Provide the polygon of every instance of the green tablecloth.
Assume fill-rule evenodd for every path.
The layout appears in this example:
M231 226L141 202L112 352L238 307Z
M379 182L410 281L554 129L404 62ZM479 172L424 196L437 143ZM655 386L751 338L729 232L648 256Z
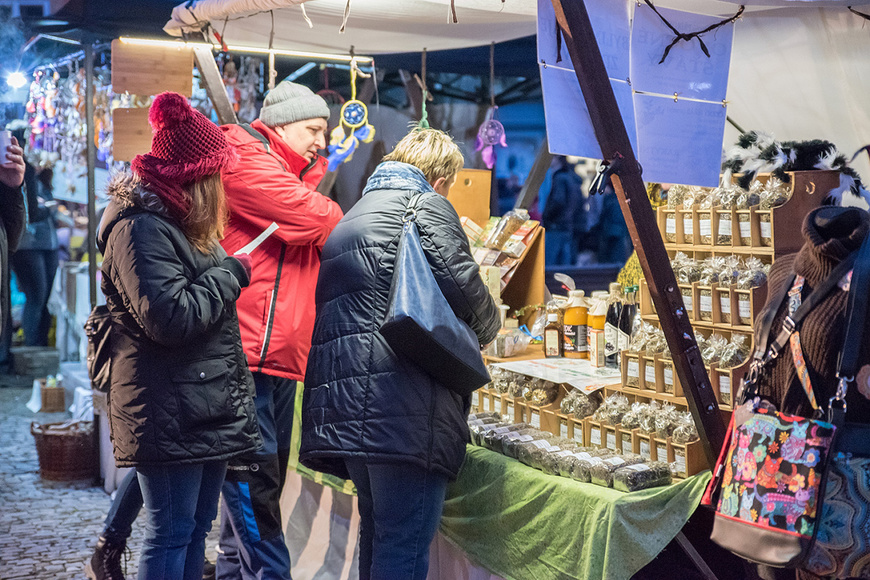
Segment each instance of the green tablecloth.
M476 563L509 580L613 579L626 580L648 563L675 537L699 504L710 475L708 471L670 486L630 493L625 493L546 474L489 450L469 445L467 458L458 479L449 487L440 530Z

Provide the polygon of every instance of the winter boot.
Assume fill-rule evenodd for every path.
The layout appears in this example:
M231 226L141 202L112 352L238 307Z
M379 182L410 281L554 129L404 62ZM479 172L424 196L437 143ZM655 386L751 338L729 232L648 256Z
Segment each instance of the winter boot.
M110 542L103 537L100 537L95 549L95 551L90 560L86 563L85 570L87 578L91 580L124 580L124 574L122 570L121 560L124 553L125 543Z

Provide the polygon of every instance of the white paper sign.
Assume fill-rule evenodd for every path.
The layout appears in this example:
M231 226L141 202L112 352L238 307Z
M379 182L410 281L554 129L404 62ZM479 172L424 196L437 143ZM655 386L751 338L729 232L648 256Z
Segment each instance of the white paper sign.
M634 99L636 119L638 156L643 168L643 177L646 182L677 183L710 187L718 186L721 161L721 151L726 119L726 108L720 103L711 103L682 100L674 101L673 97L666 97L636 93Z
M266 229L249 243L235 252L233 255L250 254L266 240L270 235L276 231L280 227L273 221Z
M557 55L556 22L552 3L548 0L538 0L538 57L550 151L555 154L572 155L601 159L601 153L565 41L562 40L561 52ZM587 0L585 4L595 36L623 118L633 149L637 153L634 107L631 88L628 82L630 67L630 14L629 3L609 0Z
M604 367L593 367L588 359L544 359L499 363L492 366L517 373L557 383L566 384L589 393L596 391L606 386L620 383L621 375L619 371Z
M677 93L680 97L720 102L726 98L734 28L733 24L726 24L709 33L701 36L711 56L704 54L697 39L680 41L673 45L664 61L660 63L666 47L674 40L674 33L650 7L641 2L635 10L631 39L631 79L636 91L666 95ZM682 32L698 31L720 22L721 18L662 8L657 8L660 14L678 30Z

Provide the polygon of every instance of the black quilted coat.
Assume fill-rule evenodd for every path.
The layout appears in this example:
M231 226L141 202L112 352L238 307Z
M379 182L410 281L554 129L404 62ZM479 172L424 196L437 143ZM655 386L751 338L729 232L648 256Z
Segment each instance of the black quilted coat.
M317 314L306 374L302 416L303 426L300 461L308 467L347 478L344 458L357 458L372 462L406 462L455 478L463 461L469 433L466 422L470 402L429 377L419 367L395 354L377 331L385 315L404 211L412 195L426 191L417 210L417 222L423 247L438 283L457 316L470 325L482 344L492 341L499 329L499 313L482 280L455 210L447 200L433 191L418 168L403 163L387 162L380 164L366 186L363 197L343 218L324 245L316 294Z
M255 389L242 350L235 304L241 289L239 280L247 277L237 260L225 260L227 254L218 246L208 255L194 249L177 226L162 214L166 213L157 197L143 189L135 177L122 174L109 185L111 201L104 214L98 234L98 246L103 253L102 286L112 318L111 339L111 386L109 396L110 426L116 461L119 466L205 462L209 460L223 460L262 446L253 399Z

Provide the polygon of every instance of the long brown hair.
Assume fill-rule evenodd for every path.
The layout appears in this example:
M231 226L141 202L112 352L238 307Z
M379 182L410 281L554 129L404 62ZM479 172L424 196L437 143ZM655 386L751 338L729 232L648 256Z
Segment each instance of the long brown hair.
M196 249L207 254L224 235L224 228L227 222L228 213L224 189L219 172L192 183L186 188L191 200L189 212L184 221L183 227L185 236Z

